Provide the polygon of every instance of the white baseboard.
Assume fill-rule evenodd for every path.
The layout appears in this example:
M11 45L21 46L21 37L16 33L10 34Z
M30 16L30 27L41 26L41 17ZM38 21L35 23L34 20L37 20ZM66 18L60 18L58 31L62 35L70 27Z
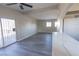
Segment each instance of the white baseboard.
M28 38L31 36L37 34L35 33L34 33L30 35L26 35L26 36L21 38L18 40L16 41L20 41Z

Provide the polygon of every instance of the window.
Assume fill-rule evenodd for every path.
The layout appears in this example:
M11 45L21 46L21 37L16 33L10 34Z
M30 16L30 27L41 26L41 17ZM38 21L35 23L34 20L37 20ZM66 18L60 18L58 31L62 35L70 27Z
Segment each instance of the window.
M55 23L55 27L58 27L59 29L60 25L60 21L56 21Z
M46 27L51 27L52 23L50 22L46 22Z

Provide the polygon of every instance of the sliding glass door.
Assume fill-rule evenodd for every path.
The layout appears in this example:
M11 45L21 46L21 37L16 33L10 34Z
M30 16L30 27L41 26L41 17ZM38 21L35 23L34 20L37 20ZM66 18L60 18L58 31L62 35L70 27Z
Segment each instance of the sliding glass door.
M2 40L1 44L2 42L2 46L4 46L4 47L9 45L15 42L16 42L16 37L15 24L15 20L3 18L1 18L1 33L2 37L1 42Z

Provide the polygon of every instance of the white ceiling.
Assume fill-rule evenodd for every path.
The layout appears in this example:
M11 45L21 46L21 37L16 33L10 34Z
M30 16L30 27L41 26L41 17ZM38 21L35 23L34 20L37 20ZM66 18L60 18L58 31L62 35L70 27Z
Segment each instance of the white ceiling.
M3 6L11 8L22 12L25 12L38 9L45 8L52 6L52 8L55 8L57 4L55 3L28 3L34 7L32 8L28 8L30 7L23 6L24 8L24 10L21 10L19 7L18 8L19 4L7 6L6 4L8 3L1 3L0 5L4 5Z
M5 3L2 4L0 4L1 5L2 5L9 8L22 12L27 14L27 13L31 16L37 19L42 20L43 20L47 19L45 20L50 19L56 19L58 15L58 10L59 4L57 3L28 3L33 6L33 8L25 7L24 5L24 10L22 10L18 7L19 5L20 4L8 6L7 7ZM29 11L31 12L28 12Z
M55 4L55 5L47 7L48 8L42 8L34 10L30 12L29 11L29 15L36 18L40 20L44 20L53 19L57 19L59 12L59 8L58 10L59 4ZM47 5L42 4L45 6ZM53 3L52 2L52 4L53 4Z
M69 10L67 11L78 11L79 9L79 3L73 3L73 4Z
M53 10L54 9L47 9L49 10L45 9L47 10L44 9L43 10L39 11L41 10L37 11L34 11L29 13L29 15L39 20L44 20L53 19L57 19L59 11L57 9Z

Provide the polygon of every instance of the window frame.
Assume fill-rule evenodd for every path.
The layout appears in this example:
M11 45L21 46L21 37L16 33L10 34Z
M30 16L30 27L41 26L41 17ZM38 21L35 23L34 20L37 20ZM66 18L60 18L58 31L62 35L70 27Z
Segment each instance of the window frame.
M52 27L52 22L51 21L47 21L46 23L46 27Z

